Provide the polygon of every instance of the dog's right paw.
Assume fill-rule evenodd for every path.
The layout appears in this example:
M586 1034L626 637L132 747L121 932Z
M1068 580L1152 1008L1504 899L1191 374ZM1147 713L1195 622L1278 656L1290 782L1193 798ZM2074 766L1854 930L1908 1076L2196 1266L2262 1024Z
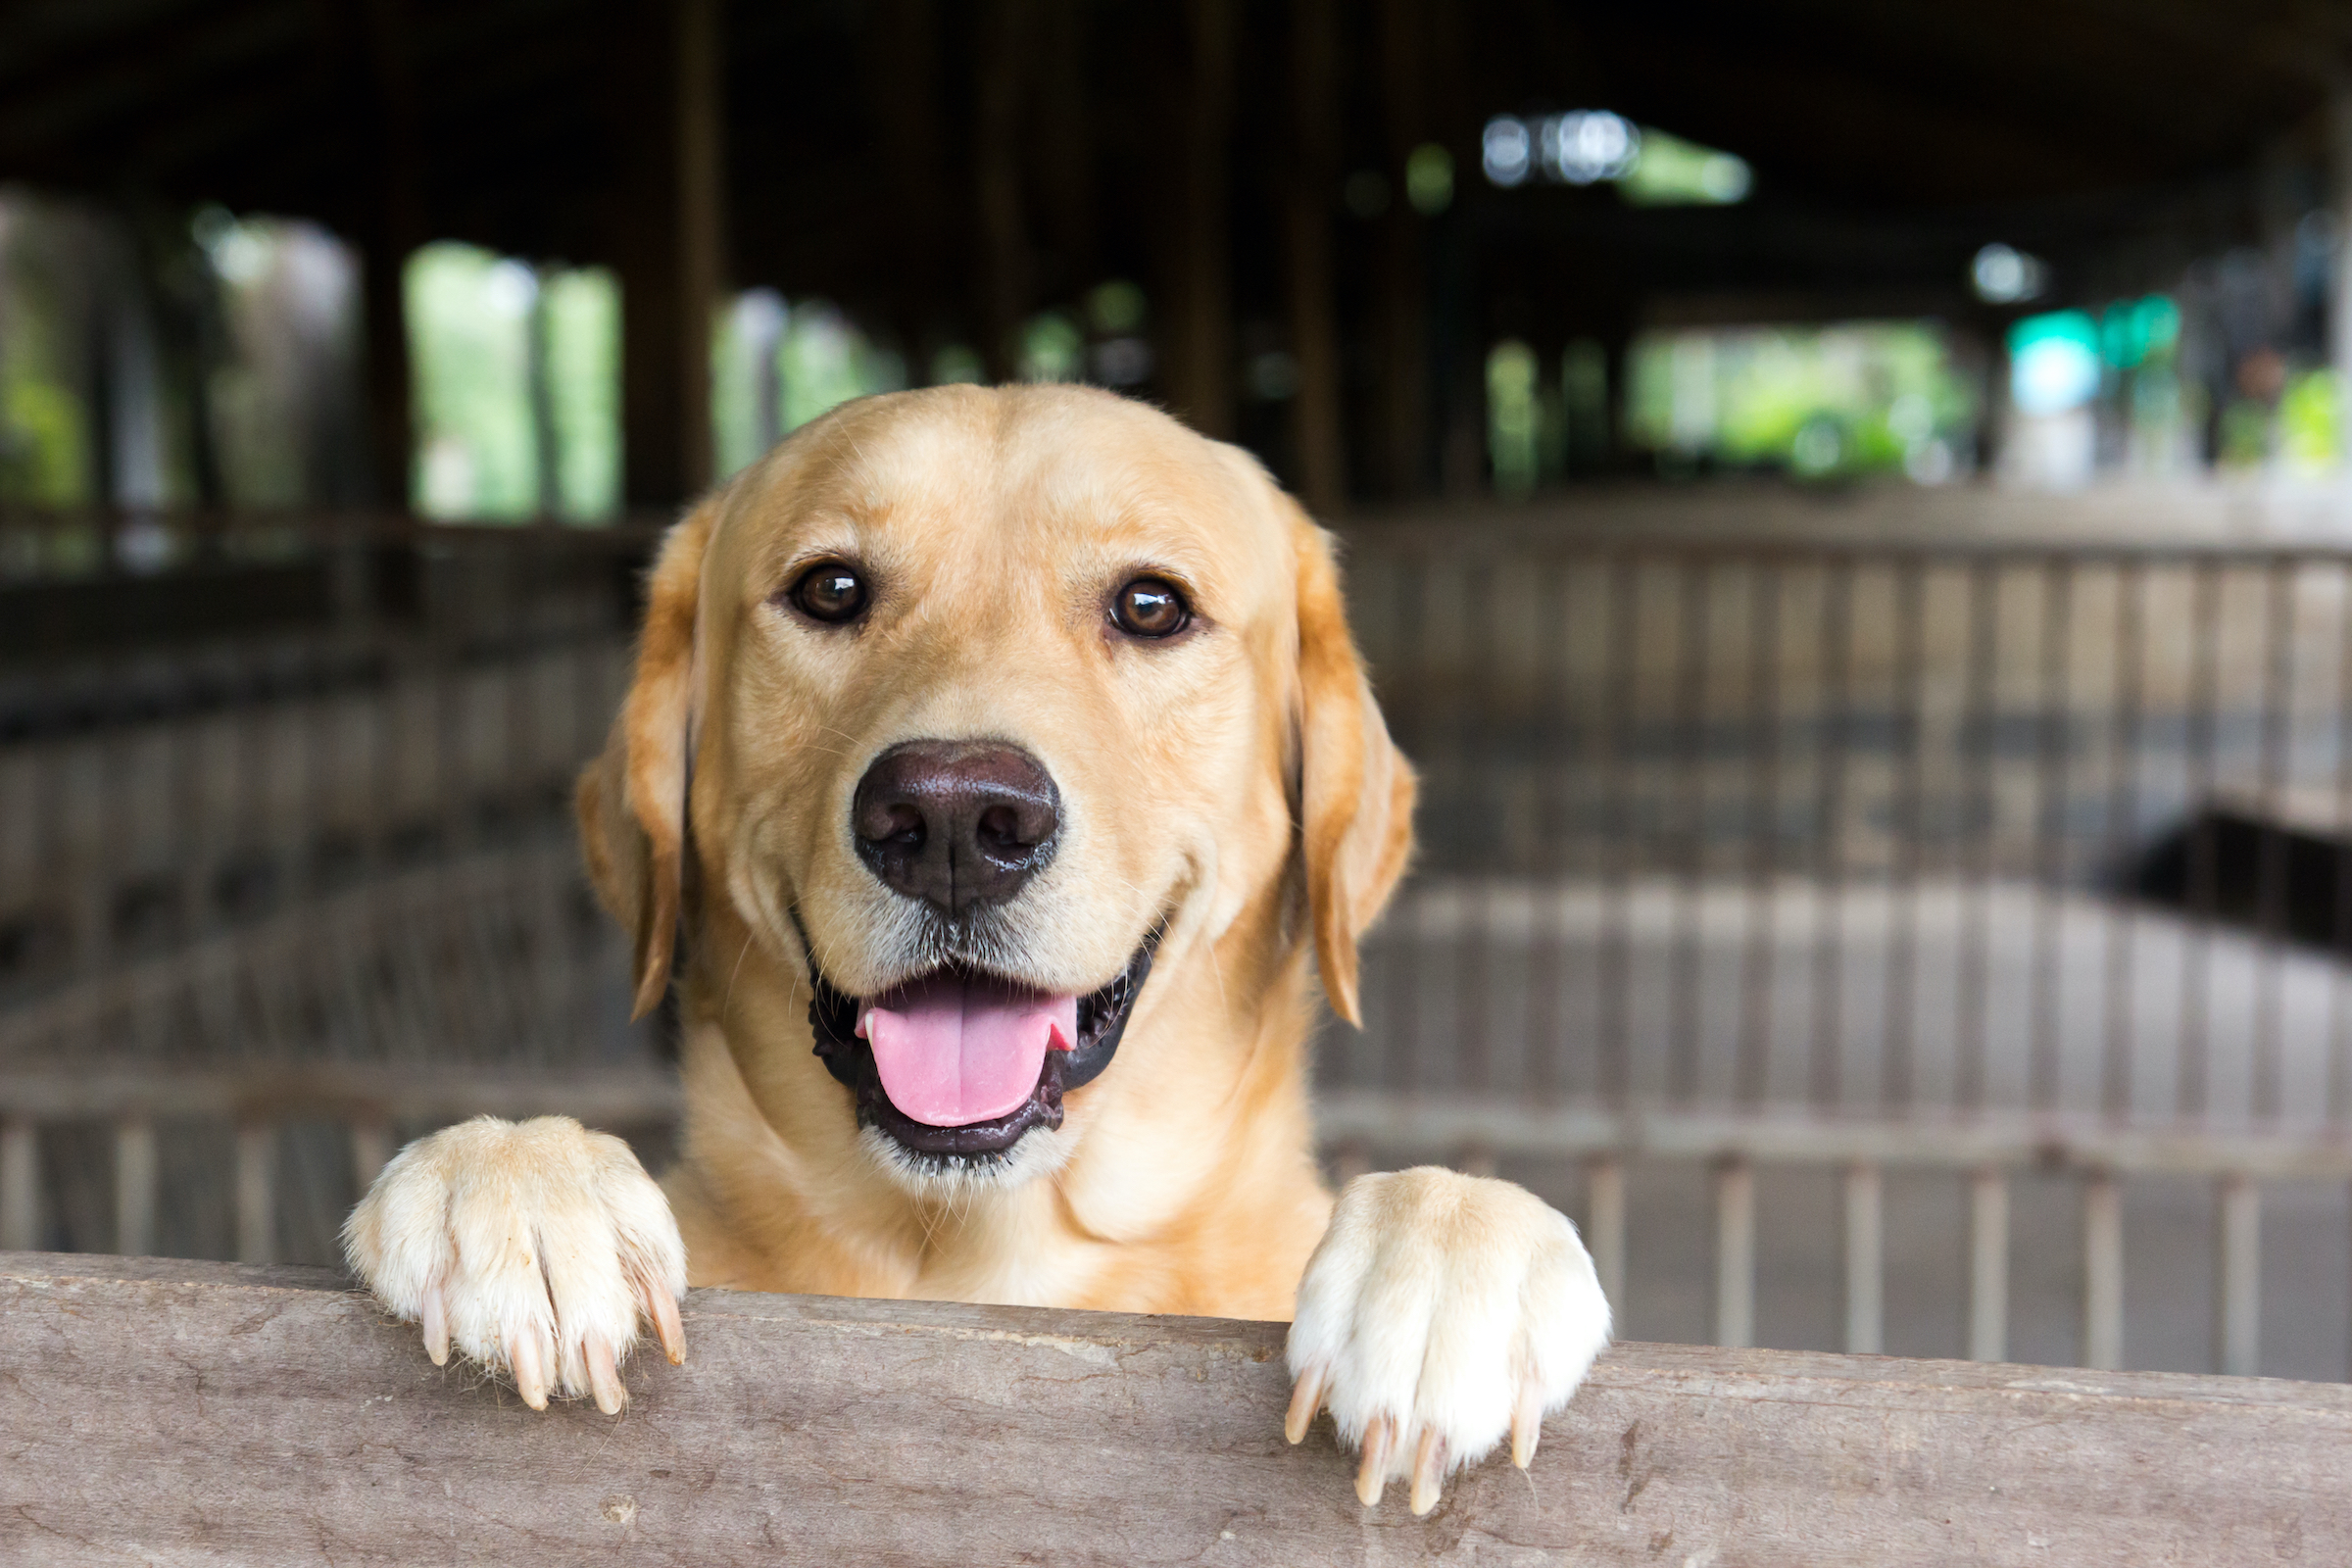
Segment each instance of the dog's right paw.
M616 1370L637 1342L640 1313L651 1322L672 1363L684 1361L684 1338L677 1306L686 1289L685 1250L665 1198L621 1139L587 1131L567 1117L542 1117L515 1124L487 1116L445 1129L409 1145L388 1164L343 1228L344 1250L354 1270L389 1310L405 1321L420 1321L431 1359L445 1365L452 1347L490 1369L509 1372L525 1402L543 1410L550 1391L572 1396L590 1394L605 1413L617 1413L627 1396Z

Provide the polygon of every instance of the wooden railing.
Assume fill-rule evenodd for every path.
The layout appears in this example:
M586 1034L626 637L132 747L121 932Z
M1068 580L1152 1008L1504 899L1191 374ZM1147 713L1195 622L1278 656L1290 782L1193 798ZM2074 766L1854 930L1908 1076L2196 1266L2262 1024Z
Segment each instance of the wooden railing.
M326 1271L19 1253L0 1255L0 1552L7 1562L569 1562L1056 1564L1470 1562L1722 1565L2194 1565L2352 1561L2352 1388L2283 1382L1631 1345L1607 1351L1522 1476L1497 1455L1457 1478L1434 1514L1414 1520L1399 1490L1362 1509L1326 1423L1296 1449L1283 1443L1283 1325L694 1291L686 1303L687 1365L643 1354L628 1367L629 1408L608 1419L582 1401L534 1414L501 1385L427 1361L418 1338Z

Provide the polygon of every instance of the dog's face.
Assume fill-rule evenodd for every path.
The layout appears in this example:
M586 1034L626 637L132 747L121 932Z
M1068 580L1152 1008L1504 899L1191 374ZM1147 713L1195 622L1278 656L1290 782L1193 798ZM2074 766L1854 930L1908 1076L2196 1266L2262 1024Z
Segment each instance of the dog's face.
M1142 406L1078 388L946 389L862 401L797 434L676 529L657 569L637 681L605 761L584 781L581 804L592 867L609 904L637 926L641 1008L664 985L683 856L810 991L812 1040L885 1164L904 1179L1019 1179L1066 1153L1063 1099L1114 1067L1148 979L1284 888L1294 859L1312 909L1329 992L1351 1014L1354 938L1385 897L1404 855L1412 781L1373 709L1341 614L1327 541L1249 460ZM691 794L692 845L679 826Z

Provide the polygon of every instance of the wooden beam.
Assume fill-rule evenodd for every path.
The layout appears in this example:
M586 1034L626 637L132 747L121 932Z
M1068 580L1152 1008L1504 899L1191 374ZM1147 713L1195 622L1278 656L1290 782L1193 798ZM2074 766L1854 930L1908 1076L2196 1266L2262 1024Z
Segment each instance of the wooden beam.
M615 142L627 151L622 200L612 208L610 253L617 257L622 290L624 487L631 504L668 508L699 494L711 480L710 334L722 266L723 134L720 0L629 0L627 24L613 31Z
M1388 156L1387 173L1398 188L1383 222L1377 270L1378 416L1372 422L1380 479L1390 498L1417 496L1426 486L1429 448L1427 277L1424 257L1426 220L1403 194L1406 160L1429 136L1426 83L1431 30L1422 0L1381 0L1378 11L1381 111ZM1457 169L1456 180L1475 176L1475 169Z
M1291 411L1298 462L1298 485L1309 511L1328 520L1346 506L1347 467L1341 405L1342 377L1330 213L1339 177L1339 9L1334 0L1293 0L1292 56L1293 157L1286 207L1289 314L1293 347L1300 371Z
M1436 1513L1414 1521L1397 1487L1374 1509L1360 1508L1326 1421L1297 1449L1283 1443L1283 1325L695 1291L686 1304L687 1366L641 1354L626 1371L632 1403L617 1419L576 1402L534 1414L501 1385L427 1361L418 1337L323 1271L20 1253L0 1258L0 1553L9 1560L218 1559L251 1564L507 1561L1246 1563L1570 1561L1589 1563L2192 1565L2352 1557L2340 1479L2352 1470L2352 1387L1625 1344L1606 1353L1523 1476L1495 1456L1456 1479Z
M1240 23L1233 0L1186 0L1184 14L1190 57L1174 152L1178 197L1168 252L1172 274L1164 335L1165 382L1173 412L1207 436L1229 439L1234 429L1235 404L1229 204L1235 60Z

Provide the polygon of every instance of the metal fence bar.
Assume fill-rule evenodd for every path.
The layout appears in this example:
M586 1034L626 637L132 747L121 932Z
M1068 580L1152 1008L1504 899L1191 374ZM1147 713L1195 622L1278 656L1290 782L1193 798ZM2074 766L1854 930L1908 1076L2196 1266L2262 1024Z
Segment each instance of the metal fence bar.
M379 1117L364 1115L353 1118L349 1128L349 1140L355 1191L364 1194L369 1189L392 1157L392 1133L387 1123Z
M2222 1373L2255 1377L2260 1371L2261 1245L2260 1240L2261 1194L2258 1183L2243 1174L2229 1174L2220 1179L2217 1196L2218 1245L2217 1360Z
M1669 1095L1685 1103L1696 1101L1699 1091L1699 1037L1703 955L1699 930L1706 865L1707 734L1707 659L1712 574L1710 557L1691 557L1680 564L1676 616L1677 628L1672 713L1679 777L1672 791L1675 821L1667 831L1668 859L1680 872L1674 902L1667 1004Z
M2328 992L2328 1058L2325 1088L2326 1115L2330 1122L2352 1121L2352 965L2342 961L2352 951L2352 565L2340 565L2336 573L2341 622L2332 704L2336 718L2333 728L2335 823L2337 830L2330 934L2338 961L2330 977Z
M2009 1192L2006 1174L1995 1168L1982 1168L1971 1173L1969 1180L1967 1356L1971 1360L1998 1362L2007 1359Z
M1557 558L1547 558L1537 575L1530 658L1539 685L1534 707L1545 719L1540 741L1536 806L1540 853L1532 858L1556 884L1574 869L1570 847L1578 836L1572 825L1578 714L1571 701L1574 692L1568 573ZM1541 901L1535 912L1530 938L1527 1042L1530 1092L1540 1101L1555 1100L1565 1093L1570 1076L1568 1054L1571 1032L1561 996L1565 942L1558 901Z
M1740 1013L1733 1094L1741 1104L1758 1104L1766 1099L1773 1043L1772 1004L1777 975L1780 844L1781 659L1782 573L1750 562L1749 638L1747 683L1742 699L1750 727L1748 775L1745 781L1747 852L1744 944L1740 956Z
M2038 652L2040 665L2034 796L2034 862L2038 891L2034 902L2029 1035L2028 1101L2036 1107L2054 1107L2059 1095L2059 950L2054 935L2054 895L2062 878L2067 835L2068 735L2072 727L2071 659L2076 608L2072 563L2062 560L2039 562L2043 615Z
M1859 1161L1846 1167L1843 1178L1843 1219L1844 1348L1850 1353L1880 1353L1884 1347L1884 1286L1883 1179L1878 1165Z
M118 1119L114 1129L115 1231L117 1252L128 1255L147 1255L154 1250L158 1168L155 1130L152 1120L143 1114Z
M1714 1176L1717 1216L1714 1343L1725 1348L1746 1348L1753 1343L1756 1258L1753 1169L1745 1159L1730 1159L1718 1163Z
M1956 962L1954 1102L1965 1111L1984 1104L1991 1023L1988 1003L1990 897L1995 856L1998 802L1995 779L2000 589L2001 577L1997 562L1984 558L1974 563L1968 576L1968 620L1963 733L1966 738L1966 811L1973 827L1958 857L1964 889Z
M1838 556L1825 565L1825 603L1821 625L1822 696L1817 724L1816 757L1818 794L1812 1023L1813 1031L1808 1075L1811 1102L1817 1108L1830 1109L1842 1100L1844 1034L1843 899L1847 759L1851 743L1848 697L1852 645L1851 598L1854 562Z
M40 1197L37 1131L30 1116L0 1112L0 1250L30 1250L39 1244Z
M2255 925L2264 942L2256 983L2250 1107L2256 1117L2275 1118L2282 1112L2280 1071L2283 948L2287 935L2287 834L2284 822L2272 821L2257 837ZM2297 597L2294 566L2278 561L2267 572L2266 647L2263 662L2258 769L2260 809L2275 813L2283 808L2293 687Z
M2082 1202L2083 1250L2082 1366L2110 1371L2122 1365L2124 1321L2124 1245L2121 1186L2112 1173L2094 1172L2082 1182Z
M265 1122L248 1122L237 1127L235 1141L235 1230L238 1260L250 1263L271 1263L275 1253L276 1125Z
M1628 778L1633 704L1630 689L1639 662L1638 563L1628 554L1610 559L1609 626L1600 686L1602 709L1596 762L1607 836L1604 844L1598 955L1595 1080L1602 1098L1624 1102L1631 1095L1629 933L1630 890L1638 826Z
M1895 589L1894 745L1897 749L1892 818L1894 838L1888 885L1892 906L1885 950L1884 1017L1880 1102L1887 1111L1898 1114L1912 1102L1915 1091L1916 1002L1918 982L1918 873L1924 829L1925 670L1924 564L1911 560L1898 566Z
M2115 710L2110 726L2106 857L2118 874L2127 862L2138 828L2138 747L2141 743L2144 683L2144 631L2146 584L2138 563L2126 563L2116 571L2117 634ZM2136 924L2131 905L2120 903L2107 913L2100 1074L2100 1103L2105 1114L2119 1119L2129 1113L2132 1096L2133 982L2136 971Z
M1625 1311L1627 1245L1625 1172L1621 1159L1606 1153L1586 1162L1588 1217L1584 1238L1604 1295L1620 1322Z
M2184 891L2188 916L2196 927L2181 971L2176 1102L2179 1113L2197 1117L2208 1109L2211 990L2212 921L2218 907L2219 849L2215 824L2202 812L2190 824ZM2192 570L2191 689L2186 741L2189 771L2187 797L2193 808L2210 798L2215 780L2218 745L2220 576L2215 563L2199 562Z

